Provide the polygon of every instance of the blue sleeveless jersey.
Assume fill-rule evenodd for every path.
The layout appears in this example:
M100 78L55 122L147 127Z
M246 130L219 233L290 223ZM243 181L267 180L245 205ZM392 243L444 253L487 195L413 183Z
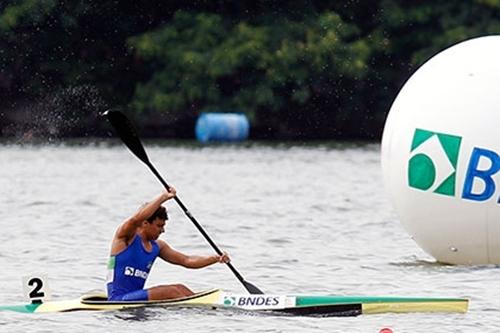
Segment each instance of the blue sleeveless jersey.
M143 289L151 268L156 258L159 254L159 246L155 241L151 241L152 249L149 253L144 247L140 236L136 234L131 242L125 250L114 256L110 256L108 264L108 272L107 285L108 299L113 299L133 291L135 291Z

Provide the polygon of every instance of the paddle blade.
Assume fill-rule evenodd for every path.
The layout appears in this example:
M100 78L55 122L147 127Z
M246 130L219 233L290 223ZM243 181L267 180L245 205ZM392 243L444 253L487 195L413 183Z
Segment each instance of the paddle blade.
M265 294L261 290L254 285L246 281L242 281L244 286L249 293L252 294Z
M147 164L150 164L149 159L142 144L132 123L122 112L115 110L106 110L103 114L108 120L111 124L123 142L133 153L136 156L142 161Z

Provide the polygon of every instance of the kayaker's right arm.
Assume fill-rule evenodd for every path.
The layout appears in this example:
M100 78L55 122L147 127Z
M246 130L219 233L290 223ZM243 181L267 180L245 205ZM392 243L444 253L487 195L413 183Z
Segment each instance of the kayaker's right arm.
M162 203L170 199L175 197L176 193L176 189L170 186L170 191L165 191L139 209L135 214L123 222L123 223L118 229L116 233L115 238L124 240L128 242L130 240L135 236L137 228L141 226L142 222L146 220L153 215L156 210L160 207Z

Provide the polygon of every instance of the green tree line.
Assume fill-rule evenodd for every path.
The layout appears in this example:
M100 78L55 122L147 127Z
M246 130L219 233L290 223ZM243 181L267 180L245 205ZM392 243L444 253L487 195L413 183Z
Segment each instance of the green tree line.
M405 80L427 59L444 48L470 38L500 33L500 0L436 1L411 2L402 0L344 1L157 1L10 0L0 2L0 133L4 136L23 134L70 136L102 135L106 131L97 115L107 107L124 107L145 130L144 136L192 137L195 120L202 111L244 112L252 122L252 137L270 139L379 139L391 104Z

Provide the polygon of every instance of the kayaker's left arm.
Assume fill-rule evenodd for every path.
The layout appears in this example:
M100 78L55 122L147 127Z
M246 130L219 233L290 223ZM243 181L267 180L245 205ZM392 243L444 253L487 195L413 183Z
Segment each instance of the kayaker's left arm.
M183 267L196 269L197 268L201 268L217 263L227 263L231 261L227 253L224 252L223 255L213 255L205 256L191 255L187 255L173 249L165 242L159 239L157 242L160 248L160 252L159 256L164 260L170 263L183 266Z

